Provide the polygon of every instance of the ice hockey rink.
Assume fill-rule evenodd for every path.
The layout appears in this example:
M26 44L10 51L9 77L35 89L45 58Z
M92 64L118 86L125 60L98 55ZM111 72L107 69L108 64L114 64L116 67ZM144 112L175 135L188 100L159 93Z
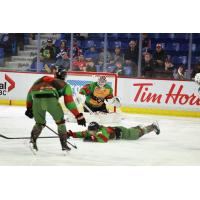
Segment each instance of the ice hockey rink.
M16 166L52 166L69 165L83 166L81 165L114 166L155 165L200 165L200 118L188 118L164 116L129 114L121 113L122 120L120 125L128 127L135 126L139 124L147 125L156 120L158 121L161 129L161 134L159 135L152 134L146 135L136 141L114 140L107 143L94 143L84 142L80 139L70 139L69 141L77 146L77 149L73 149L65 155L61 150L59 139L55 138L45 139L38 139L38 145L39 151L35 157L29 149L29 140L8 140L0 137L0 165L3 166L7 165ZM0 124L1 129L0 133L8 137L19 137L24 136L29 137L32 127L34 124L34 120L28 118L24 115L25 109L24 107L7 106L0 106ZM79 126L75 123L67 123L67 128L76 131L86 129L83 127ZM47 116L47 125L56 130L56 126L50 116ZM41 136L56 136L46 128L43 131Z

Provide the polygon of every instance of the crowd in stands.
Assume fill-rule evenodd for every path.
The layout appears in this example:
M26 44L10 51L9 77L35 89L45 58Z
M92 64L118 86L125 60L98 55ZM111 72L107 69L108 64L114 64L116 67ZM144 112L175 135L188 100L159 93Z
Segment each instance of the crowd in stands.
M115 73L121 76L137 77L138 73L139 39L139 34L124 34L122 38L119 34L108 34L108 42L106 51L106 55L104 51L104 34L80 34L76 33L74 36L72 53L71 57L70 44L70 34L61 34L61 37L54 42L50 37L41 48L40 53L39 69L42 71L45 65L51 66L52 65L62 66L68 70L70 70L70 60L72 56L72 71L86 71L99 72L103 71ZM184 38L180 39L179 44L177 41L171 42L169 37L165 42L165 37L159 37L155 41L155 37L151 38L151 34L143 33L142 36L142 49L141 72L141 77L146 78L165 78L182 80L187 79L187 70L188 38ZM4 48L4 53L8 57L12 55L16 55L16 49L13 48L13 41L21 51L26 43L26 34L0 34L0 48ZM193 69L191 76L194 79L195 74L200 72L200 60L195 60L195 62L192 61ZM31 66L32 70L36 69L37 62L37 58L35 58ZM185 43L185 47L181 46L184 39ZM106 66L104 66L104 59L106 59ZM181 51L181 47L186 49Z

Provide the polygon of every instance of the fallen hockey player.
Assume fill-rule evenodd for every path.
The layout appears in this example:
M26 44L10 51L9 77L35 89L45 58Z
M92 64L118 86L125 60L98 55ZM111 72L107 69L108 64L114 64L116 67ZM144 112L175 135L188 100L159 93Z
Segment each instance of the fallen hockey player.
M83 141L95 142L99 142L103 143L108 141L109 140L116 139L132 140L136 140L143 136L143 135L147 134L151 132L155 132L158 136L160 134L160 130L159 126L157 122L155 122L147 126L139 126L128 128L121 126L111 127L107 127L100 125L96 122L92 122L88 125L88 129L84 131L74 132L70 130L68 132L68 137L78 138L82 138L85 140Z

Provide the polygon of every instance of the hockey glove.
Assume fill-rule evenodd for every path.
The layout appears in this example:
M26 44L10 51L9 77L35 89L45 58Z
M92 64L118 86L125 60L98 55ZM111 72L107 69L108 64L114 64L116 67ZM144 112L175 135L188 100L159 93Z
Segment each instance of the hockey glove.
M25 110L25 115L30 118L32 119L33 117L33 113L31 108L27 108L26 112Z
M67 131L68 139L71 135L71 137L74 137L74 133L70 130Z
M86 142L96 142L97 141L95 136L91 135L87 137L85 137L83 141Z
M86 121L82 113L80 113L80 114L76 116L77 121L78 125L86 126Z

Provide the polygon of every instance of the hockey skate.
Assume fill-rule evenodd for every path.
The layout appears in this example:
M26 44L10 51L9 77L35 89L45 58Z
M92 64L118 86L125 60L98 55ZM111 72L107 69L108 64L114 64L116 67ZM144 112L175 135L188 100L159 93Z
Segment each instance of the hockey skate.
M60 137L60 141L62 149L62 151L70 151L71 149L67 144L67 139L68 135L67 134L63 134L58 137Z
M36 140L35 141L32 137L29 144L30 149L35 156L37 154L35 153L39 150L38 149L37 145Z
M155 132L158 136L160 134L160 130L159 125L157 121L153 122L152 126L153 126Z

